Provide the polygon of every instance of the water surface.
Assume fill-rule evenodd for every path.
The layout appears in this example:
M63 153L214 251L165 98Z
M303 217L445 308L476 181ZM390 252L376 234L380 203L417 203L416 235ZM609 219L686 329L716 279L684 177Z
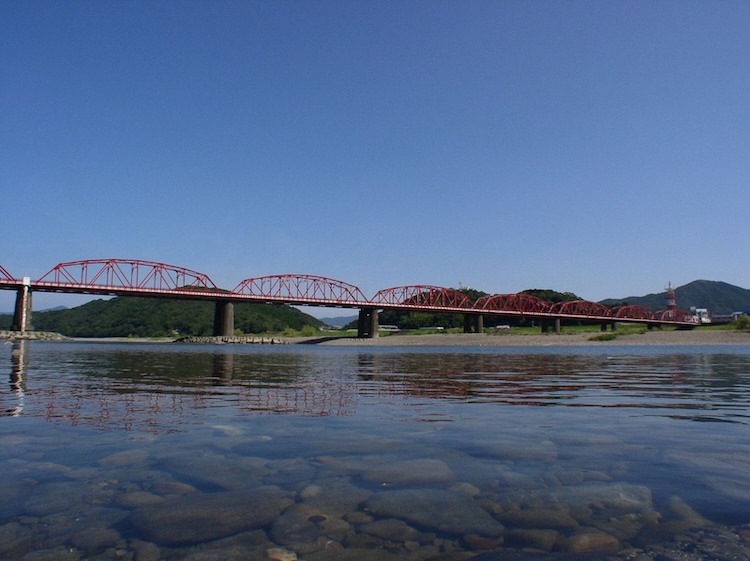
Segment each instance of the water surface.
M0 364L6 363L8 386L0 394L0 453L4 474L0 493L0 559L129 559L238 559L297 558L311 560L545 559L551 558L632 559L697 528L731 528L750 523L750 349L743 347L411 348L276 346L191 346L175 344L27 343L2 346Z

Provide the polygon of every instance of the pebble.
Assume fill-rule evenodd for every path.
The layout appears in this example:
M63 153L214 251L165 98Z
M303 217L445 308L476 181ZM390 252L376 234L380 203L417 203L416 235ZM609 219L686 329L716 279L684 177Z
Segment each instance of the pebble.
M272 548L267 550L267 554L268 558L277 561L297 561L297 556L294 552L279 548Z
M615 552L621 549L622 545L616 538L608 534L601 532L588 530L569 537L562 541L560 548L564 551L575 553L602 552Z

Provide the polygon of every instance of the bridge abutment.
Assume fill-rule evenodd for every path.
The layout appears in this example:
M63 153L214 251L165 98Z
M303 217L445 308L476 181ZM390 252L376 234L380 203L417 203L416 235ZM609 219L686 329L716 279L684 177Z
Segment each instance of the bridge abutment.
M11 329L13 331L18 331L22 333L29 331L33 331L32 320L32 292L30 286L31 281L29 277L24 277L22 286L17 291L13 322Z
M374 308L361 308L359 312L358 321L358 337L363 338L377 338L379 335L379 318L378 309Z
M214 328L213 335L219 337L234 336L234 308L232 302L222 301L216 301L215 305Z

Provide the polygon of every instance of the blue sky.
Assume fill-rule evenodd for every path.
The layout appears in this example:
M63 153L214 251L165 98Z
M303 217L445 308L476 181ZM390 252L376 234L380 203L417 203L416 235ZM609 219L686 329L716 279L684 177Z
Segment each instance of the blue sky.
M59 262L107 257L138 258L182 266L209 274L218 285L231 289L244 278L283 273L317 274L356 284L369 297L382 288L410 284L465 285L496 294L543 287L572 292L590 300L650 293L703 278L750 287L746 214L750 204L750 2L742 1L221 1L32 1L0 3L0 186L4 209L0 264L16 276L40 277ZM34 308L79 305L83 297L38 294ZM12 309L14 294L0 291L0 310Z

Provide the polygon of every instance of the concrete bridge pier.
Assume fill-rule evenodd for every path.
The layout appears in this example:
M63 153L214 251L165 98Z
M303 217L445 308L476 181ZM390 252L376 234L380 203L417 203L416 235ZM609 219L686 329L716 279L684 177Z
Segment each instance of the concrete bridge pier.
M358 338L377 338L379 335L379 318L378 309L374 308L363 308L359 310L358 325Z
M232 302L224 301L216 301L215 306L214 326L213 335L217 337L225 337L234 335L234 310Z
M607 330L608 325L609 325L612 332L615 332L617 328L617 323L613 322L609 324L605 323L601 324L601 328L600 329L602 332L606 332Z
M553 323L553 329L554 333L559 334L561 331L561 322L560 318L554 318ZM541 322L541 329L542 333L548 333L550 329L550 324L549 320L543 319Z
M22 286L18 289L17 294L13 322L11 328L12 331L18 331L22 333L29 331L33 331L32 320L32 292L30 288L31 281L30 277L24 277Z
M479 314L479 315L464 314L464 333L484 333L484 326L483 315Z

